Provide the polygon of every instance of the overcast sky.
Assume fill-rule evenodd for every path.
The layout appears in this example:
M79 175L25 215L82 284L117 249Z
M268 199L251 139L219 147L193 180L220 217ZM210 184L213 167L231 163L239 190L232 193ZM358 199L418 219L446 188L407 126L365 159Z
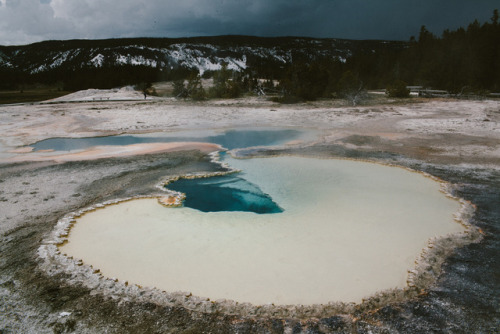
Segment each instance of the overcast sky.
M500 7L500 1L496 0L0 0L0 45L24 44L51 39L95 39L129 37L182 37L233 34L264 36L301 36L364 39L408 40L413 34L417 37L421 24L439 36L445 28L455 29L460 26L465 26L477 18L481 23L489 20L494 9Z

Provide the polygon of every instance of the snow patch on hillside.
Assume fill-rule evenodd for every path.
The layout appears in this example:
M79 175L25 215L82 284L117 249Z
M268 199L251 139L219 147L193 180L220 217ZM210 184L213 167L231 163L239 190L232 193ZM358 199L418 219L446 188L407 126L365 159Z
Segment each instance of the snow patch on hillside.
M126 65L131 65L138 66L140 65L152 67L157 67L157 62L156 60L148 59L142 56L133 56L129 54L125 55L120 55L116 58L116 62L117 64Z
M176 45L172 45L172 49L163 49L164 54L179 66L197 69L201 75L207 71L216 71L222 69L222 63L226 63L229 70L240 71L247 68L247 59L244 54L241 58L229 57L218 57L214 55L208 55L208 52L203 52L199 49L207 49L214 53L218 50L213 46L208 44L200 45L174 44Z
M50 68L54 68L59 66L63 64L68 58L68 57L71 52L72 51L66 51L62 53L53 57L53 61L51 65L50 64Z
M74 54L78 52L78 50L69 50L64 52L53 54L51 59L47 63L40 65L37 67L31 70L31 74L33 74L45 71L49 69L60 67L63 63L67 61L71 53L75 53Z
M0 51L0 66L12 68L13 66L11 62L10 61L9 57L4 54L4 53Z
M89 63L94 65L96 67L102 67L104 60L105 56L101 54L97 54L93 59L91 59Z

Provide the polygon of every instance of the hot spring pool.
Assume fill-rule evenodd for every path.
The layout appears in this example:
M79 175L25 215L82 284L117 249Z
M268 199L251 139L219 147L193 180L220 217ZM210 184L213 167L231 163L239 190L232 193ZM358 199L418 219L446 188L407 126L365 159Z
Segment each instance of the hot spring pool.
M146 135L124 135L97 137L79 138L51 138L29 145L35 151L51 150L58 151L70 151L81 150L96 146L117 146L150 143L191 142L205 142L218 144L229 150L233 149L260 146L282 145L295 140L305 141L310 140L316 137L317 131L311 131L292 129L239 129L237 130L211 131L210 130L186 131L182 131L171 133L158 133Z
M154 199L139 199L101 208L83 215L72 228L68 242L60 247L61 251L101 270L102 275L145 286L155 287L167 291L184 291L213 300L225 299L256 304L319 304L333 301L356 302L381 290L406 286L407 273L431 237L465 231L464 227L453 220L453 214L459 210L460 204L442 193L438 182L419 174L405 169L358 161L293 157L227 159L230 165L243 171L240 176L263 196L274 202L282 211L271 213L255 213L250 210L206 212L187 207L165 208ZM230 200L230 196L212 199L224 201Z

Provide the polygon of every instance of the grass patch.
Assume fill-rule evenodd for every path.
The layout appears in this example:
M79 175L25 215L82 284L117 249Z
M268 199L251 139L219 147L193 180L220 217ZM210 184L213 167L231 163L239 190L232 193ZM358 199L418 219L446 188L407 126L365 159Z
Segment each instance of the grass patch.
M72 92L67 91L63 91L50 88L44 87L42 88L33 88L27 89L22 92L18 90L0 90L0 104L26 103L43 101L63 96L68 94Z

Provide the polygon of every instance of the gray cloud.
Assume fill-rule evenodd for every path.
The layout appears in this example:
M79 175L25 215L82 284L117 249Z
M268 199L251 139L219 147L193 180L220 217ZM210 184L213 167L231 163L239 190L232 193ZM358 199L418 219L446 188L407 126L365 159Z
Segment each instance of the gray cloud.
M140 37L138 36L169 37L232 34L240 34L264 36L305 36L362 39L393 39L406 40L412 35L417 35L421 25L426 25L430 31L439 34L446 28L453 29L467 24L476 18L482 22L487 21L498 4L495 0L342 0L152 0L0 0L0 44L21 44L50 39Z

